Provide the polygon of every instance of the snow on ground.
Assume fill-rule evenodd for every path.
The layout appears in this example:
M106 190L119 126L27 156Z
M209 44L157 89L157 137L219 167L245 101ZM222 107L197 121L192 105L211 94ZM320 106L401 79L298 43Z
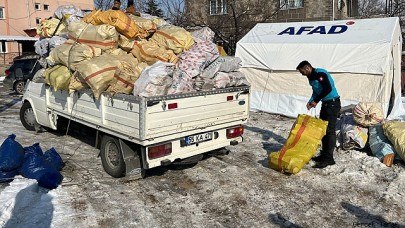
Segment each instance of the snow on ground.
M212 155L206 157L196 165L187 167L171 166L149 170L145 179L128 182L110 177L103 170L97 149L92 148L94 135L91 130L81 127L74 127L67 136L62 132L45 132L37 134L24 129L19 120L20 97L6 92L0 88L0 139L1 143L11 132L17 135L16 140L26 147L39 141L43 151L55 147L67 164L62 171L64 178L61 186L51 191L38 186L35 180L31 180L18 176L10 183L0 184L0 227L257 227L405 227L405 178L404 163L396 163L390 168L385 166L376 158L356 150L335 152L337 164L322 170L313 169L308 163L298 175L285 175L268 168L268 153L279 150L285 142L294 120L280 116L263 113L252 113L246 128L243 143L229 148L231 153L225 156Z

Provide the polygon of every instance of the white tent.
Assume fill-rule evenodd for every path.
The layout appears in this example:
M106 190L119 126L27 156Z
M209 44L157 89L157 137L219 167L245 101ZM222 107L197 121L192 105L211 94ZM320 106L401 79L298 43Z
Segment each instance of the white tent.
M242 61L242 71L252 85L251 98L251 110L257 110L294 117L301 113L307 113L306 106L312 91L307 79L296 70L296 66L303 60L307 60L316 68L323 68L331 73L341 98L342 106L364 102L379 102L387 118L405 118L405 111L401 101L401 56L402 40L399 19L395 17L387 18L352 20L287 23L264 23L258 24L245 36L237 43L236 54ZM320 112L320 104L315 111Z

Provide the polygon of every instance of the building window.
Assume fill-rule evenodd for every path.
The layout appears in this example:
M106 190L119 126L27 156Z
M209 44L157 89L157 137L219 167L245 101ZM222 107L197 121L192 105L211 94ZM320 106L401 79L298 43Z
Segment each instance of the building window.
M303 0L280 0L280 9L292 9L303 8L304 2Z
M5 19L5 8L0 6L0 19Z
M50 11L49 6L50 5L44 4L44 10L46 11Z
M227 4L226 0L210 0L210 15L218 15L227 14Z
M41 4L40 3L36 3L34 4L35 10L41 10Z
M36 19L36 23L38 26L41 22L41 19L42 18L38 17Z
M352 1L351 0L347 0L347 15L348 17L352 17Z
M7 53L7 46L5 41L0 41L0 53Z

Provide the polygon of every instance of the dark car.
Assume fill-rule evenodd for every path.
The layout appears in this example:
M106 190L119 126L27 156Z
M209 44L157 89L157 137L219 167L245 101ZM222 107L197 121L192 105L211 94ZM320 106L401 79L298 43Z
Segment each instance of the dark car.
M6 77L4 78L3 85L7 88L13 90L18 94L23 94L26 82L28 79L31 80L37 71L42 68L38 61L39 57L35 56L30 56L24 57L14 59L13 64L5 72Z

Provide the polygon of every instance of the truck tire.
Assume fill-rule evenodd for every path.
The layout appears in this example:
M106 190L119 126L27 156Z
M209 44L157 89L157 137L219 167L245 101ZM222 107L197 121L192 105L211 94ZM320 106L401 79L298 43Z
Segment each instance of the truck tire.
M14 84L13 88L16 93L20 95L22 95L24 91L25 86L25 82L20 80L18 82L17 80Z
M39 125L36 120L35 115L30 103L28 102L24 102L20 110L20 120L22 124L27 130L32 131L36 131L35 126L39 126Z
M107 135L104 135L102 139L100 150L100 154L103 167L106 172L113 177L118 178L124 177L125 175L126 168L122 153L118 139L112 137Z

